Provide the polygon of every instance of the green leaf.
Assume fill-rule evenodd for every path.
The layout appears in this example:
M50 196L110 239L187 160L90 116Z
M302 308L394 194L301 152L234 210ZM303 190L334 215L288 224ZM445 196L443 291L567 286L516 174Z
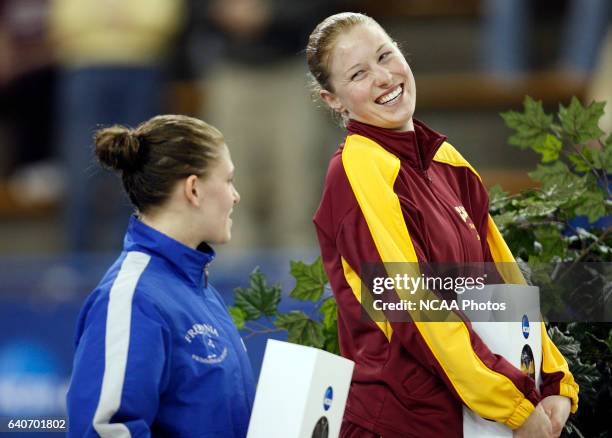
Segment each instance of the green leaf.
M321 348L324 346L323 324L313 320L307 316L303 311L292 311L286 314L280 314L274 322L275 326L288 331L288 341L299 344Z
M553 226L549 226L545 227L538 227L534 232L536 239L542 246L542 250L540 256L541 261L547 262L557 258L563 258L567 250L567 243L562 237L560 230Z
M324 328L324 335L325 339L324 344L324 348L325 350L334 354L340 354L337 326L329 328Z
M335 300L332 296L324 301L319 310L320 313L324 316L323 323L325 328L337 327L337 305Z
M552 116L547 115L543 109L541 101L534 101L531 97L527 96L524 101L524 109L523 113L512 111L506 112L501 114L507 126L517 131L509 138L509 143L523 149L532 148L537 144L543 144L550 129L552 124Z
M239 330L243 329L246 321L245 318L246 318L246 314L242 309L235 307L231 306L228 306L229 311L233 321L236 326Z
M558 209L560 202L559 200L554 200L548 201L540 200L536 202L525 207L521 212L524 217L529 218L537 217L548 216L552 214Z
M578 189L584 186L585 182L583 178L571 172L571 171L566 164L560 161L556 161L550 165L538 165L536 170L528 173L531 178L542 183L544 189L557 188L557 189L571 185Z
M324 341L324 349L335 354L340 354L339 347L337 321L337 304L334 297L330 297L323 302L319 310L319 311L323 316L323 331L325 340Z
M560 140L555 136L551 134L546 134L543 142L537 142L533 144L533 150L541 154L542 156L542 162L546 163L559 159L559 154L562 148L562 144Z
M325 286L328 282L321 258L320 256L310 265L300 261L290 261L290 270L292 275L296 280L296 287L291 291L290 296L297 299L302 300L318 301L321 297L324 291Z
M245 289L241 288L236 288L234 301L236 306L244 312L246 320L255 320L264 316L271 316L276 315L281 296L281 289L280 285L268 286L265 277L258 267L250 274L250 287Z
M493 216L494 221L499 229L503 229L509 225L518 221L519 215L516 211L510 211L497 215Z
M559 113L559 119L563 129L573 143L578 144L583 144L587 141L600 138L604 134L597 124L604 113L605 102L593 102L585 108L576 97L573 97L569 106L567 108L560 104Z
M575 359L580 352L580 343L570 336L565 335L564 333L560 331L558 327L552 327L548 329L548 334L553 343L554 343L561 353L566 359Z
M573 201L581 196L587 189L585 181L583 178L573 178L564 185L559 185L549 186L540 191L540 200L548 202L555 202L559 208L565 207ZM536 200L535 202L540 202Z
M553 327L548 330L548 335L568 362L569 368L580 388L580 395L581 403L586 404L590 404L595 401L596 391L596 386L601 378L601 375L594 364L584 363L581 361L582 350L580 342L573 337L563 334L557 327Z
M576 153L572 153L568 155L569 162L570 161L573 165L574 163L574 169L578 172L588 172L591 168L590 163L583 158L584 157Z
M575 212L579 215L586 215L591 223L596 221L606 214L605 198L603 192L599 191L590 191L583 194L581 198L581 203L576 208Z
M596 169L602 169L611 172L612 166L612 143L608 142L611 140L609 140L604 144L602 149L588 149L591 151L593 163Z
M592 396L595 391L595 387L601 377L601 375L594 364L586 364L581 361L579 357L570 363L570 370L574 376L574 377L580 388L581 393L581 397L588 394Z
M509 201L508 198L508 193L504 191L500 185L497 184L489 189L489 206L490 210L498 210L504 208Z
M534 246L533 244L535 237L531 231L513 226L509 226L504 231L503 236L509 246L512 253L515 257L519 257L524 260L528 260L530 254L534 254Z

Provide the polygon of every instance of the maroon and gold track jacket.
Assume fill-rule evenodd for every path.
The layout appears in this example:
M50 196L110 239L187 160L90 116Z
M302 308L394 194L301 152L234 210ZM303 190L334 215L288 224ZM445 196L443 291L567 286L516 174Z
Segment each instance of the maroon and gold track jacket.
M323 260L338 306L338 331L342 355L356 362L345 415L347 420L387 438L400 437L462 437L462 403L481 416L515 428L521 425L542 398L556 393L571 398L573 412L577 410L578 389L565 360L550 340L542 323L542 385L538 391L534 381L501 357L493 354L467 324L462 322L396 322L367 320L362 317L360 269L363 262L514 262L513 257L488 213L488 195L477 173L444 137L416 120L414 132L398 132L350 121L345 142L332 157L327 173L321 202L314 218Z

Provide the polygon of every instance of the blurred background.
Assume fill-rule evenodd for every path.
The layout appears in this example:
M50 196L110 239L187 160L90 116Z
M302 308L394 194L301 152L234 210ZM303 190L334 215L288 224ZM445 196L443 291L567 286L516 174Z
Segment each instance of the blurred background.
M158 113L180 113L202 118L223 131L236 167L236 185L243 198L234 215L233 242L218 249L219 257L210 270L213 282L231 304L234 287L247 285L249 272L259 265L271 282L281 281L286 292L294 286L288 279L290 258L312 261L319 252L311 219L316 209L328 160L345 135L320 102L314 102L308 91L304 50L310 30L326 16L342 10L364 12L375 18L399 42L415 74L417 89L417 117L445 135L479 171L487 187L497 184L513 193L531 185L526 172L533 168L537 158L506 144L509 133L498 113L519 108L526 94L543 101L547 109L555 109L575 95L588 102L593 99L612 101L612 2L608 0L373 0L353 1L313 0L0 0L0 416L62 415L71 368L74 325L81 304L119 252L130 208L117 178L101 170L94 161L91 140L95 128L121 122L132 127ZM256 373L260 366L265 340L251 337L247 343ZM602 130L612 131L612 107L608 104ZM287 298L281 307L296 308L300 306Z

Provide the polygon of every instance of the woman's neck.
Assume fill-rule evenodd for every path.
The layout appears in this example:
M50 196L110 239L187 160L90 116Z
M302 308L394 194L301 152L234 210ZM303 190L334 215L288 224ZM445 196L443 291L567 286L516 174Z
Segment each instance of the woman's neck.
M414 131L414 123L412 118L410 118L402 127L396 128L391 128L391 130L394 130L400 132L405 132Z
M191 248L196 249L200 242L191 235L189 226L182 220L178 220L182 216L179 214L174 214L171 212L159 211L157 212L151 212L146 214L142 213L138 215L140 220L147 225L181 243Z

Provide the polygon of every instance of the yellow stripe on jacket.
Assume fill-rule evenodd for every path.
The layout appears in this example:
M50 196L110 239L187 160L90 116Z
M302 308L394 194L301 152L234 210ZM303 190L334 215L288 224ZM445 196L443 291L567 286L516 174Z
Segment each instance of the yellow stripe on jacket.
M566 360L551 340L547 333L544 322L541 322L542 337L542 371L547 374L563 373L558 394L571 399L572 405L571 412L576 413L578 405L578 396L579 388L570 371ZM526 284L526 283L507 244L503 238L491 216L489 214L488 223L487 242L493 259L499 272L507 283L512 284ZM480 179L479 175L475 170L454 147L445 142L432 160L457 167L467 167Z
M481 416L503 423L515 428L522 424L535 408L532 404L514 384L509 378L488 368L473 350L468 329L463 322L428 323L424 322L413 322L458 394L466 405ZM393 189L394 183L400 168L400 159L366 137L351 134L345 142L342 159L349 182L366 221L382 262L418 262L414 247L404 220L399 200ZM492 391L496 394L496 398L491 397Z

